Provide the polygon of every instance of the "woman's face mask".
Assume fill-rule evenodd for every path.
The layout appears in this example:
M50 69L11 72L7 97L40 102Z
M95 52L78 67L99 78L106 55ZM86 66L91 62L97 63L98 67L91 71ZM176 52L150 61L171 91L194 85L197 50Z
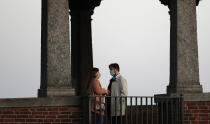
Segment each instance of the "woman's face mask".
M112 76L116 75L115 74L113 70L110 70L110 75Z
M101 76L101 73L99 71L98 74L98 80Z

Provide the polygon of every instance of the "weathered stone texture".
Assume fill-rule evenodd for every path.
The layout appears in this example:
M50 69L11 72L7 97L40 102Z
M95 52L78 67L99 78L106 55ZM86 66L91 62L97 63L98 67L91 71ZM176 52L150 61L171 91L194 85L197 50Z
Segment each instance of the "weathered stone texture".
M75 95L74 91L71 86L71 77L70 56L70 48L69 27L69 7L68 0L43 0L42 3L42 49L41 70L41 88L39 91L39 96L62 96Z
M171 42L170 51L171 49L170 62L170 83L167 90L168 93L202 93L202 86L200 85L199 76L198 52L197 35L197 31L196 10L196 1L190 0L171 0L169 5L171 20L171 39L170 37Z

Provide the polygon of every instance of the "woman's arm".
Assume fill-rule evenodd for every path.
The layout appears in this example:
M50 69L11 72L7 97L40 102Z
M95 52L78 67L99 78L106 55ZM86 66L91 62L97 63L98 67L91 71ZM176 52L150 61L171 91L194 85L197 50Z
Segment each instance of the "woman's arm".
M108 91L103 88L101 88L99 80L94 80L93 83L93 88L94 92L98 95L103 95L107 93L107 92Z

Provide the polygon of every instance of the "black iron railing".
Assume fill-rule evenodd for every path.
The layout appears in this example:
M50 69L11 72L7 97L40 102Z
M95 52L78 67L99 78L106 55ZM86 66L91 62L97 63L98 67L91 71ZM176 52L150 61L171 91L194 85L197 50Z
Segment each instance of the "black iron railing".
M157 103L158 115L158 124L184 124L184 99L182 95L178 97L159 97L155 98L155 102Z
M120 96L122 97L116 96L118 97L112 96L89 96L89 124L98 124L96 123L100 115L104 116L103 117L103 124L184 124L183 120L184 118L184 108L183 98L182 96L178 97L158 97L156 98L148 96Z

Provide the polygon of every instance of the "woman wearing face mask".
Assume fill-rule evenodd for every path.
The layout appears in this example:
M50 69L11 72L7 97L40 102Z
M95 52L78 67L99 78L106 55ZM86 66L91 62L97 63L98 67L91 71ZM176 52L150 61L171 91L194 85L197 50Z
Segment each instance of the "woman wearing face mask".
M101 96L108 95L109 93L109 91L101 87L101 85L99 79L101 75L98 68L93 68L92 73L90 85L88 91L89 95L94 96ZM93 120L97 123L95 124L103 124L103 119L105 107L104 104L104 99L102 96L101 99L98 97L96 97L96 100L94 97L91 101L92 104L91 105L92 110L91 110L94 116L96 112L96 120Z

